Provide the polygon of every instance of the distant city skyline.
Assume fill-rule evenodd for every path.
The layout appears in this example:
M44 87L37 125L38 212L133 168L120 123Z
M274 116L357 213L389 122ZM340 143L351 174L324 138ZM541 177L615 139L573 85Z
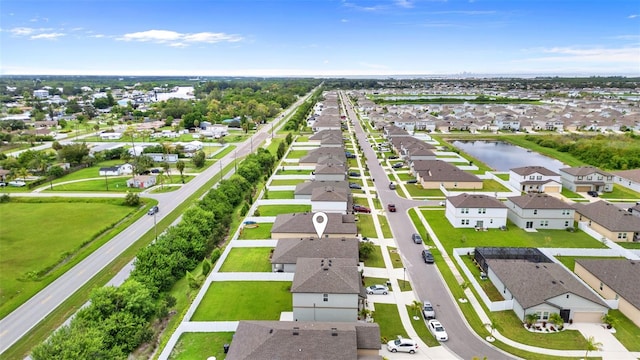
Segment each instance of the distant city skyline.
M190 1L148 0L111 1L95 0L3 0L0 9L0 75L219 76L336 76L353 77L483 75L535 76L540 75L576 76L611 75L640 76L640 7L636 1L520 0L367 0L245 0Z

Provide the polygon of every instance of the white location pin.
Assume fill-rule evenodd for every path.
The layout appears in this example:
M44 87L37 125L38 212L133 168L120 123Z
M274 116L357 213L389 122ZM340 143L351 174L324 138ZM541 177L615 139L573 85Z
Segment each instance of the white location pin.
M322 238L322 236L324 232L327 225L328 220L327 215L323 212L318 212L313 215L312 220L315 229L318 236L318 238Z

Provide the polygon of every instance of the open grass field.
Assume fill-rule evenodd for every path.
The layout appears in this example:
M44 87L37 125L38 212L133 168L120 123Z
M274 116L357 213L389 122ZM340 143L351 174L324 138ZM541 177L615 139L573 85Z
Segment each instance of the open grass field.
M270 254L273 248L269 247L257 247L253 248L235 247L229 253L220 269L220 272L271 272Z
M291 282L239 281L228 281L226 282L216 282L212 283L190 321L223 321L246 320L278 320L282 311L292 311L292 296L290 292Z
M76 200L59 198L20 202L16 201L0 204L2 214L2 226L0 226L0 296L0 315L3 316L48 284L40 279L48 277L48 271L63 261L70 261L76 256L83 245L89 243L100 234L109 229L125 217L135 212L137 209L122 205L122 199ZM69 225L72 218L73 226Z
M508 231L501 231L497 229L491 229L487 231L476 231L472 228L454 228L445 217L443 211L427 210L422 210L423 215L439 238L449 254L454 247L494 246L499 247L551 247L574 248L605 248L604 244L581 231L570 233L564 230L539 230L535 232L526 232L509 222Z
M223 350L223 344L231 344L234 332L206 332L204 333L183 333L180 337L176 345L169 356L169 360L180 360L203 359L207 359L213 356L217 359L225 359L226 355Z
M310 212L311 210L311 205L262 205L257 208L259 212L260 216L275 216L280 214Z
M375 303L375 311L373 315L374 322L379 323L381 337L384 343L394 339L399 335L406 338L408 336L401 322L399 312L396 304L391 304Z
M257 223L258 227L250 228L245 227L241 231L239 235L238 239L243 240L252 240L271 239L271 230L274 223Z

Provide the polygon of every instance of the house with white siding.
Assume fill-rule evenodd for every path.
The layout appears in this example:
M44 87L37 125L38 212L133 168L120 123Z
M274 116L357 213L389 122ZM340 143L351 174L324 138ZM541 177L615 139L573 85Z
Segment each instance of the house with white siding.
M532 193L525 195L512 197L508 197L505 204L508 209L508 219L521 229L565 229L573 226L574 215L575 211L572 205L549 195L545 194Z
M508 211L506 206L498 199L486 195L464 193L456 196L448 197L445 204L445 215L454 228L474 228L478 229L499 228L506 226L507 215Z
M522 192L528 193L532 192L541 193L558 193L562 191L562 183L560 174L559 174L541 166L524 166L526 167L512 168L509 172L509 184Z

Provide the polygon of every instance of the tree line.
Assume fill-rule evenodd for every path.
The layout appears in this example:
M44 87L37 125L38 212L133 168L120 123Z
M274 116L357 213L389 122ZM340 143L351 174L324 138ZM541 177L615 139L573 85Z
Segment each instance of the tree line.
M79 311L69 324L58 329L48 340L34 348L32 355L34 360L55 359L126 359L132 351L152 338L152 324L154 320L166 317L175 300L169 293L174 284L198 266L203 260L208 265L203 273L209 271L211 262L215 261L221 250L217 248L228 236L235 209L251 203L257 190L255 185L272 174L277 159L267 150L261 148L254 154L249 155L237 166L237 173L227 180L223 180L195 205L186 210L179 224L169 228L151 244L139 251L134 262L135 267L127 280L119 287L107 286L93 290L90 299L90 304ZM209 254L214 254L211 260L205 259Z

